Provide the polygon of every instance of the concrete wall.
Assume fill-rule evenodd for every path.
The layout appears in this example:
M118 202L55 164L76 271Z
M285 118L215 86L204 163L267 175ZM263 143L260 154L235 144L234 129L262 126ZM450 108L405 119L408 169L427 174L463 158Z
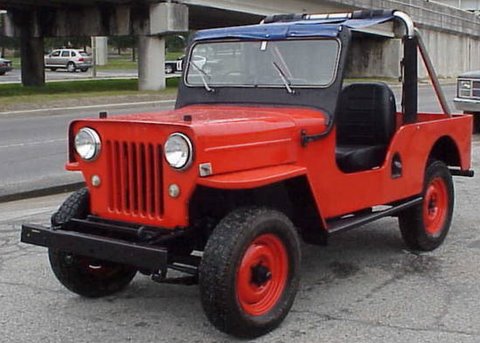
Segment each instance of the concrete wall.
M480 11L480 0L437 0L433 1L444 5L445 5L458 8L465 10L472 11Z
M436 72L439 77L446 78L454 78L459 74L469 70L480 70L480 38L458 35L426 29L422 29L421 34ZM351 55L349 58L347 70L348 75L352 77L381 77L396 78L400 76L400 60L403 52L401 43L399 39L364 38L360 40L354 40L351 49ZM427 74L422 61L419 56L419 78L426 78Z
M480 70L480 37L461 35L427 29L421 29L422 36L437 73L440 77L454 77L465 71L472 70ZM425 77L425 72L423 67L419 68L421 77Z
M365 77L378 77L397 78L401 75L400 66L400 60L403 53L400 39L391 39L367 37L361 37L353 40L351 46L350 55L347 61L347 77L352 77L356 78Z

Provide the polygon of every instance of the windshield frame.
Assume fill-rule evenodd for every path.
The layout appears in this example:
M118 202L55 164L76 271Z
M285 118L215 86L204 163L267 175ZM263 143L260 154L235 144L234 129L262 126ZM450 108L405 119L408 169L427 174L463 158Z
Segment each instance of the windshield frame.
M333 84L334 84L337 78L340 58L342 54L343 46L341 39L338 37L331 37L313 36L310 37L278 39L274 40L262 39L264 40L256 39L221 39L196 41L190 46L187 57L186 67L183 74L183 83L189 88L204 88L204 84L190 84L188 81L188 75L191 67L190 62L192 59L194 50L197 45L223 43L247 42L256 43L268 42L289 41L319 41L324 40L335 41L338 45L337 53L335 57L334 68L330 82L323 85L319 84L315 85L297 85L293 84L289 86L293 89L323 89L328 88ZM284 83L267 85L241 84L212 84L208 83L209 86L215 88L247 88L270 89L285 89Z

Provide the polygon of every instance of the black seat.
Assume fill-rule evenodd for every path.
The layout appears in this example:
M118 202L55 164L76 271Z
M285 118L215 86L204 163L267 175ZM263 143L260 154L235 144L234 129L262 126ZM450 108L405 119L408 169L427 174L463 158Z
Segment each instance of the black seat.
M336 113L337 141L336 157L339 168L347 173L371 169L380 166L384 160L389 143L395 131L396 124L395 119L396 107L394 94L386 84L380 83L358 83L349 85L342 90Z

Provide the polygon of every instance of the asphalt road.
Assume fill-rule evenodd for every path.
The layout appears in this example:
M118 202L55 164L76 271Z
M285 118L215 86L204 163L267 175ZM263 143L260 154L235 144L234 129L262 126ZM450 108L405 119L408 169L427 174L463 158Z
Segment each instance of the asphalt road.
M7 115L0 114L0 171L0 196L17 192L28 191L39 187L43 188L82 180L80 174L63 171L66 160L67 144L67 128L70 121L81 118L97 116L99 111L104 109L108 111L110 115L140 112L147 112L163 110L172 108L173 103L157 106L133 105L122 108L105 106L104 108L67 110L63 112L55 111L53 115L50 111L18 113ZM419 110L439 112L439 107L430 86L422 85L419 89ZM455 85L445 85L444 90L448 99L453 100L455 93ZM393 87L398 100L399 98L400 87ZM399 99L396 104L400 107Z
M101 106L95 109L78 109L52 112L46 111L31 113L19 113L7 115L0 115L0 167L0 196L17 192L24 192L39 188L44 188L61 184L82 181L81 174L64 171L64 165L67 159L67 135L69 123L75 119L98 116L99 111L106 110L110 116L121 114L137 112L149 112L169 109L173 107L173 101L158 105L133 105L122 107Z
M455 178L456 202L452 228L443 246L433 252L417 255L407 252L401 240L396 220L389 218L334 237L327 248L303 246L301 287L291 312L280 327L257 341L262 342L372 342L384 343L427 342L478 343L480 339L480 268L480 215L477 202L480 191L480 178ZM65 195L47 197L0 204L0 342L189 342L228 342L231 338L213 329L202 312L197 286L158 285L139 274L123 293L100 299L85 299L71 293L58 283L50 269L45 249L19 243L19 231L22 222L48 223L49 217ZM473 148L474 169L480 170L480 138L476 137Z

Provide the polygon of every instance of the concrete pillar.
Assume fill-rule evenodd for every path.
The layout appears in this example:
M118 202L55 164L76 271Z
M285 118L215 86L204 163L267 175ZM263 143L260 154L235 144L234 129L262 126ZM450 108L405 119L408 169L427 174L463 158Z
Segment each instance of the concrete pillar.
M151 90L155 91L163 89L166 87L165 76L165 39L161 36L138 36L138 68L139 90Z
M157 90L164 89L166 85L164 69L165 67L165 42L164 35L188 31L188 7L182 4L169 2L149 5L149 24L143 36L139 36L138 43L138 52L139 90Z
M44 58L44 44L43 37L34 34L34 25L22 25L20 28L20 38L21 42L20 46L21 58L21 70L22 84L25 86L43 86L45 83ZM22 19L28 19L32 22L34 17L33 12L25 12Z
M105 66L108 62L108 37L94 37L95 41L96 65L101 66Z

